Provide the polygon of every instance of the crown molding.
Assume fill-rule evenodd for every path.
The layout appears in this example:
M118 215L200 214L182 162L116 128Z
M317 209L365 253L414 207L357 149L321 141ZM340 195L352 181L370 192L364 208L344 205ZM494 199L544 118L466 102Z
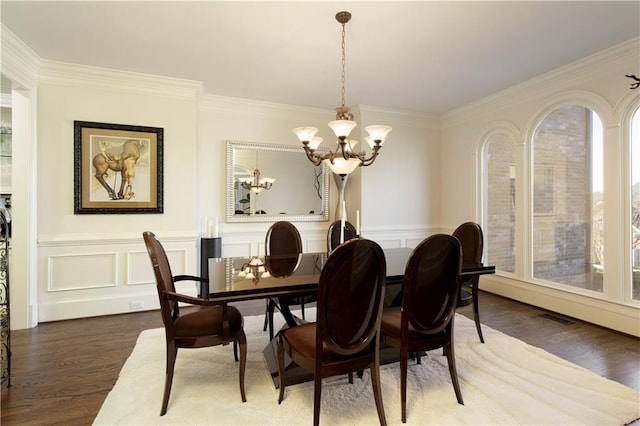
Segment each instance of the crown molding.
M521 103L523 98L530 100L538 96L544 98L548 96L549 91L560 91L568 88L567 81L574 83L597 78L601 73L603 67L611 67L619 63L625 63L631 58L635 58L637 63L640 56L640 36L610 48L551 71L486 97L453 110L442 115L442 128L448 128L484 116L491 115L497 106L502 109Z
M35 88L37 84L38 73L41 62L41 58L30 48L25 44L6 27L0 23L1 52L0 59L0 68L3 74L12 81L15 85L27 88Z
M377 122L379 120L392 122L397 125L404 125L408 126L435 130L439 130L441 125L441 120L440 116L410 110L394 109L365 105L356 105L352 110L360 113L364 120L369 116L375 116Z
M201 99L200 109L205 111L222 112L265 117L276 119L288 118L296 116L307 116L309 120L318 120L323 121L332 120L334 116L333 110L277 103L240 98L229 97L209 94L204 94ZM433 129L439 129L441 119L437 116L406 110L397 110L365 105L357 105L351 108L353 114L360 114L364 122L371 115L387 121L392 121L397 125L403 125Z
M60 62L44 60L41 64L39 76L39 84L46 84L88 88L101 90L122 92L164 97L186 100L195 100L201 95L203 87L201 82L112 69Z
M209 94L204 94L201 98L199 108L204 111L231 113L245 115L249 114L255 116L267 117L275 119L286 117L290 118L294 116L303 115L321 118L332 114L326 110L315 108L298 106L271 102Z

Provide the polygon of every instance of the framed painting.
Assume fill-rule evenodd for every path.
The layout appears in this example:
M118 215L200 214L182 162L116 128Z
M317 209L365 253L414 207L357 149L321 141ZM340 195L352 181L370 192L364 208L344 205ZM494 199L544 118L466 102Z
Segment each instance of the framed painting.
M78 121L74 121L74 214L128 214L163 213L163 128Z

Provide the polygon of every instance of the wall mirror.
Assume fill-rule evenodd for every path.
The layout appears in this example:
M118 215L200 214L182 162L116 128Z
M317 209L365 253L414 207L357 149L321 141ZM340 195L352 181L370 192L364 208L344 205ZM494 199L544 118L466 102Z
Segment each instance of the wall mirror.
M314 166L307 158L302 147L234 141L227 141L226 153L227 157L226 196L226 222L274 222L279 220L296 221L328 221L329 186L329 168L323 163L319 166Z

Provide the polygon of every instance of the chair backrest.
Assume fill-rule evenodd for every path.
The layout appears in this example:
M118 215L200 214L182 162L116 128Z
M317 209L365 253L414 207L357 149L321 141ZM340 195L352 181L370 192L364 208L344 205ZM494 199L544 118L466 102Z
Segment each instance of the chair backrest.
M340 219L330 224L327 234L327 251L332 252L340 243L340 234L342 226ZM345 220L344 231L344 237L343 241L345 242L356 237L356 230L354 226L349 222Z
M301 254L295 255L273 255L265 257L265 267L272 277L277 278L284 278L288 277L296 271L301 261Z
M173 327L173 319L179 316L178 306L177 302L170 300L165 296L165 292L175 292L175 286L169 262L165 251L162 245L155 235L155 234L149 231L144 231L143 237L151 262L154 271L162 316L164 325L168 329Z
M267 231L265 241L265 247L266 255L289 255L302 253L302 242L300 234L297 228L292 223L285 221L279 221L272 224Z
M383 250L377 243L370 240L355 238L337 247L329 257L320 274L317 303L317 323L316 350L322 351L323 345L337 353L347 355L354 354L377 343L386 281L386 262Z
M453 236L457 237L462 244L463 258L463 264L475 264L477 265L482 263L483 245L483 231L479 224L472 222L467 222L462 224L454 231Z
M403 287L403 297L402 306L403 318L419 332L429 334L438 333L446 328L455 313L460 289L460 277L462 262L462 251L460 242L455 236L443 234L436 234L426 238L414 249L406 265Z

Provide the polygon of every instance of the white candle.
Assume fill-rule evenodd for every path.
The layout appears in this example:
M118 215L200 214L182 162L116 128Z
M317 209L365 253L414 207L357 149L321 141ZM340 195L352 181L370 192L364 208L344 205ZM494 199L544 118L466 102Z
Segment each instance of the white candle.
M214 237L217 238L219 237L219 218L217 215L215 225L215 230Z
M207 217L207 235L206 233L207 238L211 238L213 234L213 226L211 218Z
M356 215L356 235L359 236L360 234L360 212L361 211L357 210Z

